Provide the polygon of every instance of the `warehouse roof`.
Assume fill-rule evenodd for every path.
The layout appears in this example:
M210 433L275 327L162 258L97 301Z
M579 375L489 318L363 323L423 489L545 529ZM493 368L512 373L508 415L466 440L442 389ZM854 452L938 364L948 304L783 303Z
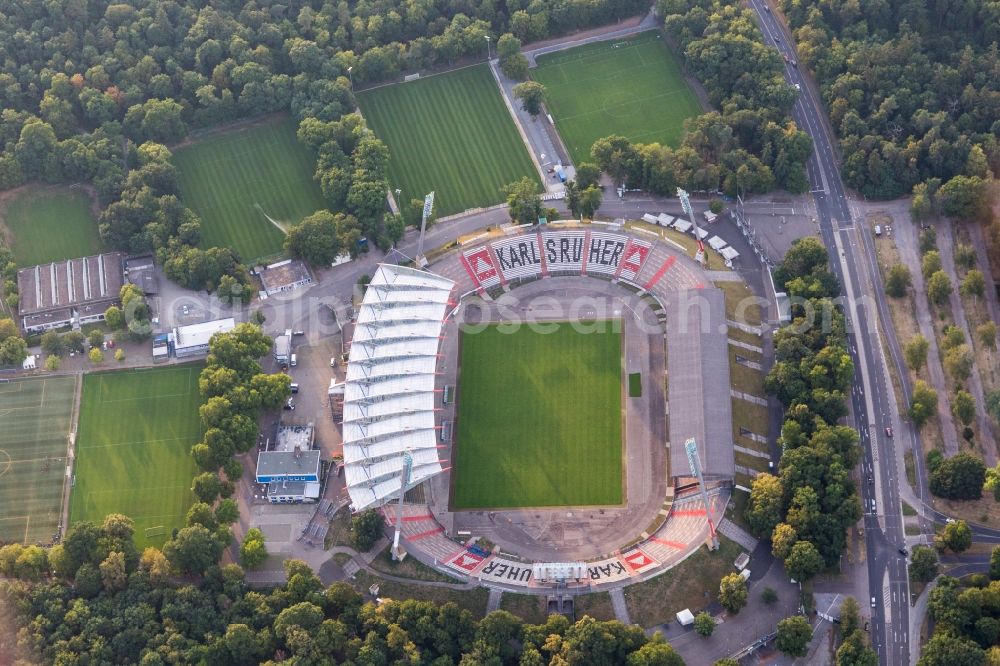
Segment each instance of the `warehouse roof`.
M25 317L38 313L71 308L78 308L97 303L106 303L117 300L124 281L121 253L114 252L57 262L20 269L17 274L20 316Z

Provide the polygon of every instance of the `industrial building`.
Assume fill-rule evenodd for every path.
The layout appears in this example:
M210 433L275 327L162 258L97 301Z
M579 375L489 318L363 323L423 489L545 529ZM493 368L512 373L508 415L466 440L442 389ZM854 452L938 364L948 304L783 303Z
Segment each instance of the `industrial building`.
M34 333L62 327L75 326L102 321L108 307L118 304L120 291L124 281L122 255L116 252L108 253L25 268L18 271L17 276L19 299L18 310L25 333Z
M218 333L231 331L235 326L235 318L226 318L185 326L177 327L172 330L170 343L173 347L174 355L178 358L207 354L209 349L209 342L212 336Z
M273 449L259 452L255 477L257 482L267 486L267 500L272 503L296 503L317 501L320 493L322 468L321 459L321 451L313 449L314 430L312 425L280 425L277 430Z

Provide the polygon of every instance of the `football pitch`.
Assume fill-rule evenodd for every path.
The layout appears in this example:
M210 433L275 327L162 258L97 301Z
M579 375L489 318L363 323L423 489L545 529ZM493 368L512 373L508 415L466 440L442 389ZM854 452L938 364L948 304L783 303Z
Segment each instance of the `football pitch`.
M190 454L191 447L199 441L201 430L198 408L201 402L198 386L201 363L152 369L88 374L84 379L76 452L75 483L71 497L70 522L89 520L100 523L108 513L123 513L135 520L135 541L140 550L148 545L161 546L175 527L183 527L186 513L194 499L190 490L197 468Z
M32 186L13 198L0 212L0 221L7 229L11 238L10 246L20 267L24 267L92 255L98 252L101 246L98 230L98 223L91 213L89 197L81 190L62 187L46 187Z
M677 146L682 135L684 120L702 113L696 97L683 78L679 63L656 31L650 31L619 41L599 42L539 57L537 67L531 71L531 76L548 90L548 106L560 134L574 162L591 161L590 150L595 140L614 134L622 135L634 142Z
M296 124L292 118L283 117L218 133L176 150L173 157L182 199L201 219L202 247L232 247L246 262L282 252L285 228L297 223L303 218L327 206L318 185L313 179L316 159L296 138Z
M555 332L542 334L523 326L513 333L505 333L495 326L461 333L457 428L451 498L452 509L618 505L623 502L621 336L608 321L602 332L582 333L563 323Z
M493 76L484 64L410 82L381 87L358 93L357 98L367 123L390 148L389 186L401 189L400 199L405 203L435 190L435 216L444 216L472 208L500 203L504 199L500 187L526 176L538 181L537 173L503 101Z
M43 379L23 379L0 383L0 474L0 542L37 543L51 543L59 525L66 466L68 439L71 425L76 383L74 377L52 377Z

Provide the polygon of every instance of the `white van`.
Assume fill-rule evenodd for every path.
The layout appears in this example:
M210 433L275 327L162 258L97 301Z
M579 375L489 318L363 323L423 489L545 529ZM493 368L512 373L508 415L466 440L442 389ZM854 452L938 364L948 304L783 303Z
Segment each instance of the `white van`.
M290 354L290 366L294 368L297 364L297 357L295 353Z

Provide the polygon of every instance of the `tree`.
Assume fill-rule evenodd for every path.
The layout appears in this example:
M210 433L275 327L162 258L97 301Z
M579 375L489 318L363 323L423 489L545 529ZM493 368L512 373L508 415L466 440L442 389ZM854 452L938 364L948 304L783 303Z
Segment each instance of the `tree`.
M581 218L581 196L580 189L574 180L570 180L565 184L564 197L564 203L574 218Z
M936 577L938 569L938 556L936 551L932 548L922 545L918 545L913 547L911 555L911 559L909 567L909 574L912 581L919 582L928 582L932 580Z
M601 173L599 168L595 164L588 162L581 162L576 168L576 181L580 189L585 189L593 185L598 187Z
M603 194L598 187L592 185L580 193L580 213L583 218L592 219L594 214L601 205Z
M105 322L108 327L113 330L117 330L121 329L124 323L123 315L121 309L116 306L109 306L105 312Z
M151 583L156 584L166 581L170 573L170 566L169 562L163 553L158 549L152 546L145 548L140 558L139 565L143 570L148 571Z
M46 358L45 362L45 366L46 370L53 371L58 371L61 366L61 358L55 355L51 355Z
M837 666L878 666L878 655L866 642L863 632L858 628L849 633L845 633L845 638L836 654Z
M962 452L952 457L945 459L931 472L929 486L932 493L940 497L966 500L980 498L985 479L986 467L981 459L968 453Z
M209 472L203 472L194 478L192 484L192 491L199 500L209 505L213 503L220 493L221 485L219 478L216 474Z
M239 516L238 508L235 500L231 498L227 498L220 501L215 510L215 517L217 522L221 525L228 525L236 522Z
M19 332L16 324L11 318L0 318L0 342L1 342L10 338L19 336Z
M778 594L773 588L769 587L765 587L761 594L761 599L765 604L770 606L777 602L778 598Z
M803 616L792 616L779 621L777 628L777 635L775 641L775 647L782 652L792 657L800 657L805 656L812 634L812 628Z
M860 609L856 599L852 596L848 596L842 601L840 612L840 631L843 636L848 635L860 627Z
M942 212L950 217L975 221L984 215L988 207L988 194L986 184L982 177L958 175L952 178L941 187L938 194Z
M918 372L926 363L927 354L929 349L929 342L924 336L917 334L912 340L905 344L904 349L904 354L907 364L913 371Z
M942 305L946 302L952 291L952 286L949 278L942 270L938 270L929 277L926 284L927 292L929 298L932 303L936 305Z
M357 229L357 221L342 214L334 214L323 209L312 214L290 229L284 243L285 249L292 256L301 258L315 266L330 264L339 254L351 251L351 247L343 244L348 232Z
M102 332L97 329L93 329L87 336L87 340L89 345L93 348L99 348L103 345L104 341L104 336Z
M219 543L208 529L201 525L194 525L180 529L176 537L166 543L163 550L164 554L173 567L180 572L201 574L210 566L217 563L223 549L223 545Z
M914 385L909 412L910 419L918 429L925 425L932 415L936 412L938 399L937 392L925 382L921 380L917 380Z
M384 526L384 519L381 514L373 510L365 510L353 516L351 520L351 542L360 551L365 552L371 549L382 538Z
M88 357L91 362L96 365L103 363L104 359L104 355L100 347L93 347L88 353Z
M885 288L886 294L895 298L900 298L906 295L907 290L910 286L912 281L909 269L905 264L895 264L889 268Z
M719 601L726 610L732 614L736 614L747 604L748 592L745 580L738 573L731 573L723 577L720 582L719 595Z
M968 344L961 344L950 349L945 353L944 360L944 365L949 374L956 379L962 381L967 380L971 372L974 361L974 356L971 349Z
M744 514L745 519L752 532L759 537L765 537L771 534L783 517L783 492L780 480L776 477L767 473L762 473L755 478L751 485L751 490Z
M772 535L772 555L777 558L783 560L787 558L798 539L797 531L790 525L786 523L780 523L774 527Z
M935 250L930 250L923 254L921 261L921 271L924 278L927 279L935 273L942 270L942 261L939 251Z
M191 505L186 515L185 523L187 526L200 525L213 532L218 526L214 513L210 505L204 502L196 502Z
M956 553L962 552L968 549L972 544L972 530L964 520L957 520L953 522L946 524L944 528L937 539L940 544Z
M824 563L822 557L812 542L800 540L794 544L785 560L786 571L794 579L801 582L811 579L822 569Z
M694 621L694 626L697 633L703 637L707 637L711 636L715 628L715 620L708 612L702 611L695 616Z
M988 321L978 326L976 330L976 334L982 346L988 349L996 350L997 345L996 339L997 337L997 326L993 321Z
M240 560L242 565L247 568L252 569L256 568L263 564L267 557L267 551L265 545L265 539L263 533L257 528L251 528L246 535L240 549Z
M46 331L41 337L40 344L42 351L50 355L61 356L66 350L63 338L55 331Z
M971 269L967 274L960 287L960 293L965 296L971 296L975 299L982 296L985 292L985 279L983 273L977 269Z
M101 578L104 589L110 592L116 592L125 588L127 581L127 574L124 555L123 553L114 551L108 554L108 556L100 563L99 568Z
M126 353L123 348L116 348L114 355L114 359L119 362L123 362L126 358Z
M508 212L512 221L523 225L536 223L542 212L542 206L536 181L526 177L501 189L507 197Z
M27 356L27 346L25 341L19 337L10 337L0 343L0 366L16 366L21 364Z
M1000 546L994 546L991 552L989 572L989 576L991 580L1000 580Z
M976 410L976 404L972 395L965 390L958 390L952 400L952 413L963 425L969 426L975 418Z
M966 638L957 636L950 632L935 631L932 637L921 649L921 658L917 661L918 666L981 666L984 662L984 651L974 642Z
M522 108L532 116L536 116L542 111L542 107L546 100L546 89L542 84L532 81L528 81L514 85L513 92L514 96L521 101Z
M63 343L66 350L79 353L83 353L84 349L85 336L79 331L69 331L62 336Z

